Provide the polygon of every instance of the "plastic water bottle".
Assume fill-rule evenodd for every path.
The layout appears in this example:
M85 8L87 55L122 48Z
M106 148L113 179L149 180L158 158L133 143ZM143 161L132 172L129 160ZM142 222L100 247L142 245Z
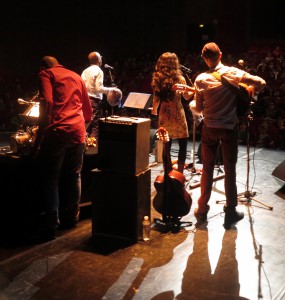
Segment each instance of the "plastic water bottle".
M148 216L144 216L143 222L142 225L142 237L143 241L148 242L150 239L150 235L151 223Z

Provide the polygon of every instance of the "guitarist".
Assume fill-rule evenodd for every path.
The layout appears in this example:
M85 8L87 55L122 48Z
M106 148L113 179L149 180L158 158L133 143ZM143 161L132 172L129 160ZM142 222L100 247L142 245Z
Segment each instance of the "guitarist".
M172 140L177 139L179 145L178 160L178 171L183 173L186 159L187 149L187 144L189 135L186 117L181 100L182 95L186 100L190 100L193 92L185 91L181 93L177 93L171 88L176 84L186 84L186 81L182 74L178 57L175 53L165 52L159 57L155 66L155 71L153 72L151 85L153 90L153 102L151 114L154 115L158 115L158 127L164 127L167 131L169 135L169 145L171 148ZM167 173L172 169L171 162L165 169ZM168 161L167 159L163 159L163 161ZM163 154L165 157L166 153Z
M244 214L236 210L237 202L236 168L238 149L238 122L236 102L236 94L226 85L221 82L217 77L213 76L213 72L218 73L230 83L236 87L241 83L248 85L250 89L254 89L255 92L259 92L266 84L264 80L258 76L254 76L243 70L233 67L223 65L221 61L222 53L216 43L211 42L204 45L201 55L209 70L198 75L194 83L196 91L195 100L190 103L190 107L193 113L203 114L203 126L201 142L202 142L202 160L203 168L201 180L201 194L198 200L198 208L194 209L194 214L198 221L206 221L209 208L208 202L210 199L213 180L213 173L219 146L221 142L225 175L225 186L226 204L224 207L225 216L224 225L225 229L229 229L231 225L243 219Z

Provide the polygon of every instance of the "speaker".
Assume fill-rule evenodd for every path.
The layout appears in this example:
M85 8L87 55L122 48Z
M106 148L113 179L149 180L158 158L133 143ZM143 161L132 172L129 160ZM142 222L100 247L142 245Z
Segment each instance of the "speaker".
M151 94L130 92L123 105L124 108L133 108L142 109L146 110L147 109L151 106L152 102L152 98L153 98Z
M92 234L94 241L102 239L118 241L123 240L129 242L136 242L142 238L142 222L145 215L150 216L151 188L150 184L151 180L151 170L148 169L138 174L127 174L105 171L93 171L94 187L94 198L92 202Z
M283 186L285 183L285 160L277 166L272 173L272 174L281 186Z
M141 172L147 169L149 165L150 135L150 119L144 118L113 117L112 117L102 118L99 121L99 128L98 151L101 169L123 173L136 174Z

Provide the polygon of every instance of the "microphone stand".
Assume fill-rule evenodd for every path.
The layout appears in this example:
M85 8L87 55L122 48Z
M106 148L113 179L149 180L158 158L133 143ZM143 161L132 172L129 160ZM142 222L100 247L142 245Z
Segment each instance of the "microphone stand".
M108 70L111 82L111 86L113 87L117 87L115 83L114 84L113 76L111 70L111 68L108 68Z
M195 153L196 135L196 124L195 117L192 112L193 121L192 130L192 152L191 150L192 158L192 164L191 173L193 174L197 174L197 172L195 166ZM181 68L185 76L188 80L191 86L193 86L193 82L192 81L189 77L187 73L189 73L184 68Z
M251 204L252 200L258 203L263 205L273 211L273 207L266 204L254 198L255 194L256 195L255 191L253 194L249 189L249 183L250 163L250 132L250 122L253 120L251 108L249 106L249 110L246 116L247 122L247 146L246 144L247 150L247 170L246 187L246 191L242 193L238 194L237 200L242 203ZM225 200L217 200L216 203L220 203L225 202Z
M254 201L258 203L263 205L271 210L273 210L273 207L261 202L261 201L255 199L254 196L256 195L255 191L253 194L250 190L249 192L249 183L250 163L250 123L253 119L251 111L249 107L249 111L247 114L247 118L246 116L247 122L247 172L246 187L246 191L243 193L238 194L238 201L242 203L251 204L252 201Z
M108 66L108 70L111 82L111 86L113 87L117 87L115 83L114 82L113 76L111 70L113 70L109 67ZM111 108L111 116L113 116L114 110L112 105ZM107 112L107 108L105 108L105 117L106 119Z

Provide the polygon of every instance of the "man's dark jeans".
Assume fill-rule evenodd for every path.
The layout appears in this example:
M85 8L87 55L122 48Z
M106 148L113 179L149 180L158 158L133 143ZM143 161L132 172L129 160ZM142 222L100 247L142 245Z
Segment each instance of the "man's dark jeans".
M226 203L228 207L233 208L237 207L237 197L236 174L236 168L238 149L238 129L237 127L232 130L217 128L209 128L204 125L202 131L202 160L203 168L201 180L201 194L198 201L199 209L200 212L206 212L207 208L207 204L210 199L213 181L213 176L217 155L220 144L222 148L225 177L224 184L225 187Z

